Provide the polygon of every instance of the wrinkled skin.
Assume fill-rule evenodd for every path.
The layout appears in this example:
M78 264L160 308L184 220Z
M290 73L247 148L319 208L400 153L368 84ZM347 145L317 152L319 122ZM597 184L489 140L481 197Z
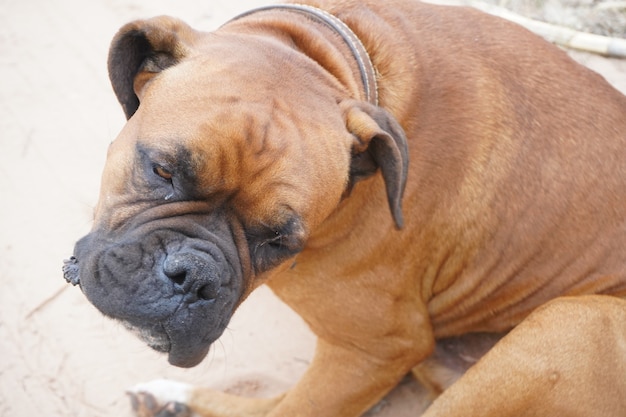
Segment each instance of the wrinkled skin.
M268 39L258 39L234 51L232 45L240 35L225 34L222 39L209 42L206 35L198 34L174 19L162 18L149 22L145 30L167 24L177 31L177 46L202 42L201 52L189 49L184 58L153 55L136 74L117 74L120 59L127 59L140 42L123 31L114 42L110 63L113 84L130 120L110 147L92 232L77 243L75 250L75 270L69 273L94 305L105 314L121 321L155 349L169 354L171 364L188 367L199 363L225 328L238 304L273 271L303 249L307 234L336 208L352 183L377 171L376 151L365 152L378 133L384 137L379 152L395 153L387 171L395 182L403 181L407 165L398 149L407 147L400 127L380 108L350 100L346 91L305 56ZM252 90L240 82L224 83L226 79L236 80L249 79L257 71L276 75ZM309 74L317 82L305 90L300 85L311 80L286 80L278 69ZM382 131L374 118L393 125L395 140ZM133 78L133 93L119 79ZM347 119L360 131L356 135L347 130ZM325 155L324 164L305 155ZM142 101L138 108L124 94ZM403 185L390 185L399 196ZM159 66L173 64L174 59L181 62L163 70ZM254 72L246 63L254 60Z
M159 351L168 352L170 363L180 366L193 366L205 357L211 343L221 335L243 291L241 266L232 240L220 239L215 235L215 230L225 229L228 225L214 221L198 219L191 230L180 227L167 219L132 228L119 239L116 234L109 234L105 237L92 233L77 243L75 253L80 262L81 287L87 296L104 314L121 320L150 346Z

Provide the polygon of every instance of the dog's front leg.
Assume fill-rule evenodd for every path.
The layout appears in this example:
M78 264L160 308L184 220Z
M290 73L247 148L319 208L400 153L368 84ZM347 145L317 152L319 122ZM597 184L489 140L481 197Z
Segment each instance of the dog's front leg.
M273 417L313 416L336 417L356 417L361 415L375 404L396 385L418 363L432 353L435 344L432 327L426 306L412 293L407 292L404 282L372 278L366 274L353 276L348 283L340 279L330 280L307 273L306 280L291 276L284 281L272 281L272 290L304 319L318 338L315 354L311 364L303 376L268 416Z
M382 360L358 348L348 348L335 345L319 340L312 364L299 382L286 394L272 398L246 398L209 389L167 380L158 380L136 386L130 393L135 413L138 417L188 417L192 416L211 417L302 417L308 416L343 417L357 417L364 413L394 387L403 376L407 374L414 363L402 356L391 360Z
M416 363L416 346L402 343L390 336L387 340L372 340L369 345L355 344L351 345L331 343L322 339L318 340L316 352L311 365L298 383L286 394L270 399L245 398L170 381L156 381L136 387L131 395L136 413L140 417L187 417L193 415L205 417L339 417L356 417L361 415L375 404L405 376ZM424 348L431 344L425 340ZM385 353L384 357L380 355L381 350Z
M335 345L320 339L317 345L316 354L310 367L301 379L268 416L275 417L297 416L358 417L374 405L403 378L414 364L413 352L407 355L401 354L397 357L384 359L374 356L361 346L348 347ZM372 340L372 344L380 342Z

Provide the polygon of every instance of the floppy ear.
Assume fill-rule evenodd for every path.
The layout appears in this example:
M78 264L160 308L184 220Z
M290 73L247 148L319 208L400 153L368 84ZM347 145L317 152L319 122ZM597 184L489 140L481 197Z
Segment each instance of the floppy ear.
M196 32L183 22L177 19L165 16L150 19L134 21L122 27L113 39L109 50L108 63L109 76L115 93L128 119L133 115L138 108L142 92L147 83L157 74L167 68L176 64L189 53L191 44Z
M405 134L401 126L389 112L380 107L364 102L351 101L343 103L347 128L355 138L352 150L352 159L350 171L350 188L358 181L374 174L380 168L385 183L389 206L398 230L403 227L403 218L401 205L407 178L408 168L408 148Z

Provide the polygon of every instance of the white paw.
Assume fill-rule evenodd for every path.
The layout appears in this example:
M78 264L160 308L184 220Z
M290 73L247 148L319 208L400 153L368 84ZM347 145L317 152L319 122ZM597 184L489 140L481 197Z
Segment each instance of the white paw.
M128 394L135 394L144 393L151 394L160 404L164 404L172 402L187 404L190 398L193 385L165 379L158 379L145 383L138 384L128 390Z

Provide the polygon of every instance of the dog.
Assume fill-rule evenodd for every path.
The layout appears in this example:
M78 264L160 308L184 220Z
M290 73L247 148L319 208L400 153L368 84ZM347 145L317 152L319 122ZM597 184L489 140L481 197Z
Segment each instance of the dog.
M599 75L574 62L564 52L517 25L467 8L437 6L410 0L308 0L303 4L274 5L241 15L212 33L198 32L177 19L165 16L128 23L112 40L108 64L112 85L128 120L108 151L92 232L78 241L63 273L105 315L120 321L176 366L191 367L201 362L240 304L258 286L266 284L304 319L318 338L314 360L290 392L273 399L244 399L175 382L141 385L132 399L139 415L264 416L359 416L366 411L412 371L436 397L425 416L624 416L626 412L626 112L626 99ZM481 344L482 359L463 360Z

